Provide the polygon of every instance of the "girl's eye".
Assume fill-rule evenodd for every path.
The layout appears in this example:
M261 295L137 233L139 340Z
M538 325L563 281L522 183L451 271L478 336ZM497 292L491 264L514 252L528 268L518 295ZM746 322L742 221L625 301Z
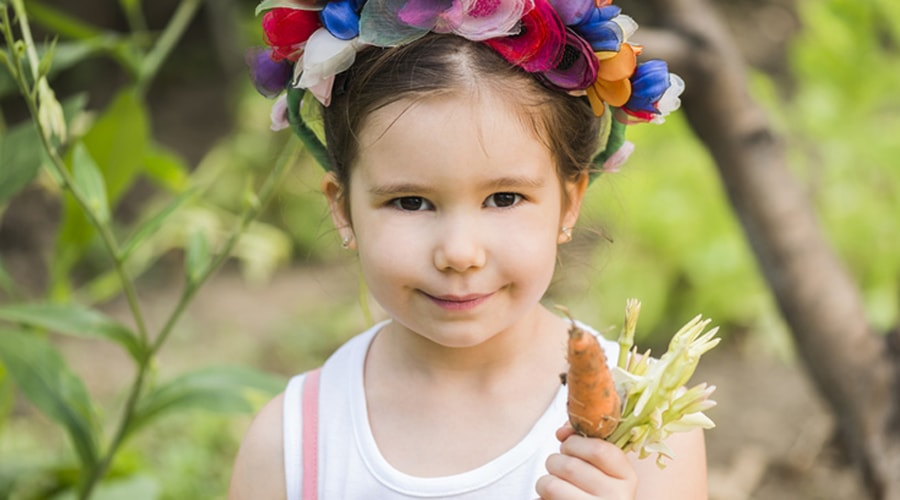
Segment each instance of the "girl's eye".
M406 211L418 211L430 209L430 203L422 197L414 196L403 197L397 198L391 201L391 204L398 209Z
M522 195L515 193L504 192L500 193L496 193L488 197L485 201L485 206L493 208L502 208L511 207L519 203L522 199Z

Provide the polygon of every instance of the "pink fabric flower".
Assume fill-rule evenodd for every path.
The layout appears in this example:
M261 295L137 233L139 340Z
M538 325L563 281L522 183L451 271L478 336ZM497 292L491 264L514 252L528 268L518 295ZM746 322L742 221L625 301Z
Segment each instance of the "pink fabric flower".
M273 103L270 113L270 129L273 131L279 131L290 127L288 116L288 111L287 94L283 92Z
M453 33L473 41L479 41L518 33L518 23L525 13L531 11L534 7L534 0L454 0L450 8L441 14L435 26L435 32L448 32Z
M529 72L544 72L557 66L563 54L566 40L566 27L547 0L535 0L533 9L527 13L521 20L521 31L516 35L485 40L484 42L495 50L509 62Z
M601 171L605 173L614 173L619 171L621 167L629 158L635 149L635 145L629 141L625 141L620 148L607 159L603 164Z

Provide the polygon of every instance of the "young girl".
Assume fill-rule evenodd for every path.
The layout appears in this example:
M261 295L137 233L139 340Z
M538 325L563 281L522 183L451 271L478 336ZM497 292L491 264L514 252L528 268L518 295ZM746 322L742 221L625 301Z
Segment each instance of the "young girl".
M557 376L566 369L565 344L569 323L540 303L553 275L559 245L570 241L598 150L609 168L621 156L610 119L614 111L639 118L661 116L658 98L671 88L677 98L679 80L663 69L665 85L643 95L633 47L624 40L634 27L615 7L574 0L525 0L300 2L292 0L266 14L264 25L271 50L268 61L293 67L300 80L291 89L287 114L301 137L313 138L299 113L297 88L311 89L322 103L329 170L322 184L343 247L357 253L366 285L389 318L344 344L318 371L294 377L284 393L266 405L251 425L236 460L229 499L402 499L425 498L472 499L706 499L706 469L703 436L699 430L675 435L667 442L677 457L665 468L626 454L608 441L577 436L566 422L566 389ZM625 76L611 68L605 78L602 63L625 57ZM602 341L609 359L617 359L617 344ZM615 93L623 78L629 82L625 101ZM609 37L617 38L616 50L608 50ZM599 25L614 32L597 35Z

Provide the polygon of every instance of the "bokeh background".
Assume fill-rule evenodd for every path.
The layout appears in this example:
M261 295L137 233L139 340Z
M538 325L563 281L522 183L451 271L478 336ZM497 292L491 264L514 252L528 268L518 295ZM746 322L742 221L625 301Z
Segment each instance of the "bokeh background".
M577 318L615 334L628 297L643 301L637 342L658 352L677 328L697 313L712 318L726 341L703 360L696 379L716 384L719 407L708 412L719 426L709 432L711 497L718 500L864 498L860 481L835 438L834 419L811 385L721 186L714 164L679 112L662 126L636 125L627 132L638 148L621 173L603 175L591 185L573 243L565 246L547 303L566 305ZM183 278L184 247L198 230L215 244L233 226L252 192L292 138L289 131L268 131L270 103L252 89L244 62L245 51L263 43L252 0L224 0L203 2L178 45L140 97L131 92L136 79L128 70L127 43L157 34L173 16L179 2L27 0L37 40L60 37L51 83L63 103L80 102L89 113L70 125L104 146L111 163L106 182L116 185L115 218L123 234L189 188L198 191L132 255L129 269L137 281L148 324L157 328L177 301ZM861 288L869 323L883 332L896 326L900 309L900 140L900 8L891 0L721 0L710 4L740 45L754 99L765 108L829 240ZM353 255L341 250L319 188L322 171L303 155L288 170L265 209L236 246L233 258L200 290L154 362L153 374L162 379L207 365L253 366L280 381L320 363L339 345L380 313L361 287ZM96 238L83 237L83 221L71 215L66 201L44 170L25 175L14 167L34 150L15 140L28 113L12 82L0 71L0 260L0 304L44 300L82 302L127 323L130 312ZM223 498L226 492L231 463L251 414L197 410L171 414L125 444L96 498ZM74 455L66 435L22 396L0 365L0 498L74 497L68 488L77 481ZM112 418L120 407L134 367L126 355L105 342L50 336L76 375L83 379L101 415ZM639 1L622 5L641 22ZM144 19L126 15L136 4Z

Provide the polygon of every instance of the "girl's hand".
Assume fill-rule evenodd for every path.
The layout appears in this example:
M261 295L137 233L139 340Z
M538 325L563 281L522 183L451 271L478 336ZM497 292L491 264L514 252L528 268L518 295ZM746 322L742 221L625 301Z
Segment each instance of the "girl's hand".
M613 444L599 438L587 438L576 434L569 423L557 430L556 436L562 443L559 454L553 454L546 460L546 467L549 474L542 477L536 482L536 490L542 500L572 500L581 499L634 500L637 488L637 474L625 453Z

